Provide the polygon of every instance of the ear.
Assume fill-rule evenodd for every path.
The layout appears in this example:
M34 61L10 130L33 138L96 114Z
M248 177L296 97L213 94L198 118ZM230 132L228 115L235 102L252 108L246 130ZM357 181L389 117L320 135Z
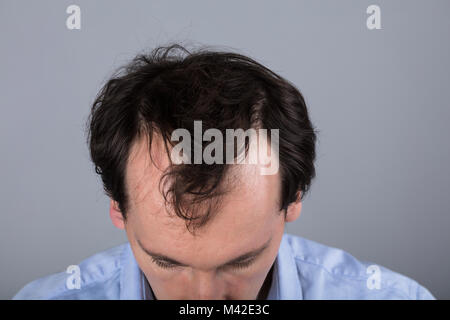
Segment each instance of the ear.
M120 210L117 202L111 199L110 202L110 210L109 212L111 220L115 227L119 228L120 229L124 229L125 227L123 216Z
M300 199L301 198L301 194L300 190L297 194L297 198L296 201L290 204L287 209L286 218L286 222L292 222L296 220L300 215L302 206L302 203Z

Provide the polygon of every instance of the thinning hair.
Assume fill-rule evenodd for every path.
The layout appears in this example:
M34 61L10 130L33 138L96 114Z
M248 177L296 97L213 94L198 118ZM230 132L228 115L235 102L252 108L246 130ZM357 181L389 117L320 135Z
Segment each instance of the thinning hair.
M95 166L95 170L101 177L106 194L117 202L122 215L126 220L130 200L125 178L128 158L132 144L145 134L148 138L150 151L152 138L157 134L162 137L167 151L173 144L171 134L175 129L184 128L193 134L195 120L202 120L203 129L215 128L224 133L226 129L247 129L252 128L279 129L279 160L281 183L280 210L286 212L288 205L297 200L300 192L302 200L308 190L315 175L316 133L310 120L304 98L298 89L291 83L251 58L238 53L220 51L203 48L191 51L178 44L156 47L150 53L140 53L125 65L118 69L97 94L86 124L87 138L91 158ZM166 201L174 210L177 216L186 220L188 226L199 227L205 224L217 208L220 199L226 192L223 182L229 168L228 164L202 164L171 164L159 183L169 183L163 194ZM198 206L209 203L207 210L199 211Z

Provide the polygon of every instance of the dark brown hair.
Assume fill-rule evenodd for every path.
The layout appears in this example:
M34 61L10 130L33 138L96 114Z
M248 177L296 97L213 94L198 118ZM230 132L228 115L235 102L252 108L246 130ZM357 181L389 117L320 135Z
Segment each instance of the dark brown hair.
M117 70L101 89L94 102L87 123L87 139L96 172L101 176L106 194L117 202L125 220L129 206L129 200L125 178L127 162L132 144L144 133L149 139L149 149L154 132L162 136L168 153L167 144L174 146L170 139L173 129L184 128L193 134L194 120L201 120L203 129L215 128L224 133L226 129L247 129L252 128L279 129L279 167L281 179L280 210L286 211L288 205L296 200L300 192L303 199L315 175L315 153L316 133L310 121L303 96L295 86L256 61L238 53L215 51L204 48L192 52L177 44L155 48L150 53L139 54L130 62ZM217 208L218 200L226 191L221 186L229 165L225 164L172 164L164 176L171 183L164 195L167 203L168 198L178 216L187 220L187 228L195 219L197 227L205 224ZM204 214L200 214L195 205L211 204Z

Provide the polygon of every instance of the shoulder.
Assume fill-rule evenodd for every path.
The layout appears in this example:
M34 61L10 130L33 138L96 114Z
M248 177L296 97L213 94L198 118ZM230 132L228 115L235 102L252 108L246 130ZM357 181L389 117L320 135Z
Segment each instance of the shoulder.
M406 276L380 265L367 261L360 260L344 250L328 246L314 241L290 234L285 234L286 242L291 249L295 262L302 287L304 298L319 299L435 299L430 292L416 281Z
M87 258L78 264L68 267L67 270L49 275L30 282L23 287L12 299L28 300L55 299L113 299L119 297L119 280L121 268L121 256L127 243L120 245L95 254Z

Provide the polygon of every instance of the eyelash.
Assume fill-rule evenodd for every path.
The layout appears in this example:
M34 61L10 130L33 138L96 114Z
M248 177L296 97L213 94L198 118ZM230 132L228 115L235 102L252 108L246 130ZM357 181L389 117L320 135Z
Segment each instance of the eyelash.
M152 261L157 265L162 268L167 269L172 269L177 267L177 265L175 265L163 262L152 257ZM247 267L251 265L253 261L253 259L242 262L236 263L235 264L230 266L231 267L237 269L242 269Z
M166 263L165 263L152 257L152 261L157 265L162 268L169 269L174 268L177 266L175 265L170 264Z
M247 261L236 263L233 265L232 264L232 268L238 269L242 269L246 268L252 264L253 260L247 260Z

